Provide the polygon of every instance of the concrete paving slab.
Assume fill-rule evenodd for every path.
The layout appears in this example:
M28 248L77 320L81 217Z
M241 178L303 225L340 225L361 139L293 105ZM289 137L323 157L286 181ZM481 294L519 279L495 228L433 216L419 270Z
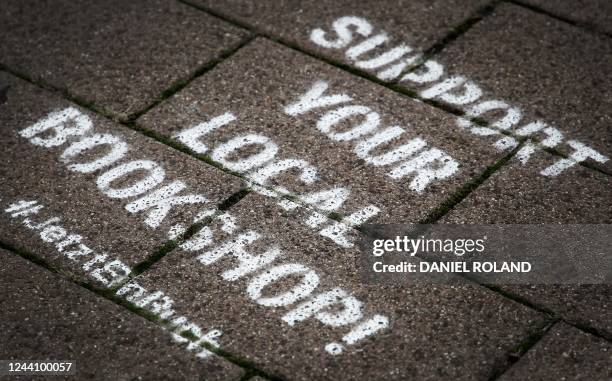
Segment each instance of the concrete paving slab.
M607 380L612 378L612 344L600 338L585 333L563 323L559 323L554 327L512 367L499 378L500 381L523 380L527 379L536 381L553 380L570 380L575 381L586 380Z
M201 66L218 58L222 53L239 45L247 33L218 19L177 2L164 0L144 1L57 1L52 3L16 0L4 1L0 16L0 33L4 36L0 45L0 62L10 68L68 91L72 95L93 103L122 118L143 109L179 80L186 79Z
M612 35L612 3L606 0L573 1L569 0L521 0L526 4L537 7L552 14L588 27L603 31Z
M568 154L573 154L579 148L572 141L577 141L595 150L602 158L590 157L585 161L612 173L612 116L609 111L612 104L612 39L590 33L569 24L519 6L501 3L494 12L448 46L434 59L442 65L446 74L442 80L461 77L467 79L465 86L472 84L483 92L481 96L458 107L517 134L528 137L535 137L547 146ZM505 109L499 105L486 112L487 107L481 107L481 112L473 111L493 100L505 103ZM474 88L467 92L462 84L455 89L453 95L478 94ZM429 83L418 88L423 95L437 85ZM501 118L510 116L511 106L517 114L502 123ZM403 80L402 85L413 87L416 83ZM433 98L443 102L442 95ZM539 121L547 125L537 124L527 125Z
M119 306L17 256L0 249L0 302L3 307L0 311L0 357L4 360L71 360L76 362L76 375L64 377L53 376L52 379L131 380L150 380L155 379L178 380L238 380L244 372L241 368L219 357L214 356L204 360L196 358L178 346L167 333L152 323ZM2 379L25 379L11 376ZM41 376L35 379L48 379Z
M486 379L507 363L509 353L543 322L541 314L478 286L462 285L417 285L366 284L361 281L357 248L340 249L330 240L318 236L300 223L302 208L288 212L278 206L271 199L252 192L231 208L226 216L214 220L209 227L196 235L210 240L190 240L134 280L141 288L163 287L182 310L189 311L195 321L213 325L223 332L220 341L224 349L236 356L246 358L271 375L294 380L328 379L332 380L383 379L456 380Z
M571 171L551 179L546 179L534 173L514 159L508 167L504 167L493 175L444 217L441 223L482 224L607 224L612 223L612 181L609 176L581 167L575 167ZM612 323L609 313L612 303L612 287L608 285L558 285L554 286L542 285L526 286L503 286L503 288L523 296L534 303L552 310L570 321L599 329L612 333ZM536 165L549 161L544 157L534 159Z
M0 238L4 243L41 256L53 265L70 271L80 279L97 282L93 272L106 263L117 260L130 267L143 260L157 250L172 237L172 232L191 225L201 211L211 209L244 186L239 179L67 102L48 92L1 72L0 80L11 85L7 102L0 107L0 180Z
M258 39L175 95L140 118L138 124L184 144L190 148L250 177L257 183L276 188L299 196L305 203L347 216L370 205L380 210L370 221L395 223L399 221L414 222L423 218L460 187L502 157L501 153L478 137L454 132L454 117L437 109L351 75L336 68L264 39ZM329 101L329 96L342 97L334 104L314 104L311 110L298 101L309 92ZM326 203L312 194L336 189L333 199ZM426 163L421 170L410 170L418 162ZM299 167L296 161L306 162L308 166ZM294 160L292 169L284 160Z
M202 6L232 20L245 24L266 35L281 39L314 53L374 74L380 72L379 68L366 67L358 63L392 50L403 45L413 50L403 55L407 59L429 48L441 40L452 30L491 2L483 0L433 2L424 0L410 1L403 0L399 1L385 0L373 2L344 0L274 1L233 0L229 1L201 0L190 0L189 2ZM371 42L378 41L375 47L365 51L355 60L348 50L371 38L376 37ZM335 30L341 30L346 39L338 39ZM323 44L321 40L336 41L336 44ZM380 37L385 32L387 36L387 41L381 41ZM380 69L389 67L392 65L381 65ZM313 30L318 37L312 38ZM345 29L350 33L343 33Z

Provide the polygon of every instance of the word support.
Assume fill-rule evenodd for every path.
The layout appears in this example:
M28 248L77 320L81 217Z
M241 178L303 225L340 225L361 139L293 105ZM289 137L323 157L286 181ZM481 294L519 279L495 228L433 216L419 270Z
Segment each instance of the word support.
M384 81L393 81L427 87L419 92L419 96L424 99L435 99L457 107L464 111L465 115L457 118L457 125L461 132L468 132L477 136L499 136L498 140L493 143L495 148L500 151L513 150L518 144L517 138L527 139L515 156L524 166L538 150L562 147L570 152L567 158L563 158L538 172L543 176L555 177L572 167L589 159L599 163L606 163L609 158L583 143L573 139L566 139L563 133L555 127L541 120L523 121L523 113L520 108L500 99L487 99L482 89L477 83L462 75L445 75L445 66L433 59L423 60L422 55L403 42L371 57L374 49L391 44L392 39L387 32L382 30L375 32L375 27L363 17L346 16L336 19L332 24L330 30L315 28L310 33L310 40L316 45L329 49L343 50L347 59L360 69L374 72L377 77ZM472 121L476 118L488 121L489 127L480 126ZM419 64L417 70L408 70ZM342 98L335 98L339 103Z

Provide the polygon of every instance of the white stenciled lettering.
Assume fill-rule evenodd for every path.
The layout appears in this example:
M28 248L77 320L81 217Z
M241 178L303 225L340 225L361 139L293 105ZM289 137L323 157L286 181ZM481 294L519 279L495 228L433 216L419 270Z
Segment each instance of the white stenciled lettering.
M147 211L147 217L144 222L151 227L157 228L172 209L174 207L184 205L203 204L208 203L208 199L204 196L199 194L177 195L180 192L187 188L186 184L179 180L177 180L156 190L126 205L125 209L131 213L137 213L143 211Z
M259 255L248 254L245 247L261 237L259 233L252 231L248 231L239 235L228 242L208 252L201 254L198 258L201 263L208 266L226 256L231 256L238 261L239 266L231 270L226 271L221 275L225 280L232 281L236 280L261 268L275 260L281 253L278 248L273 248Z
M73 171L84 173L90 173L113 164L125 156L128 150L128 146L126 142L115 136L107 134L95 134L76 142L69 146L62 154L59 159L66 163L69 163L68 168ZM85 163L71 163L75 157L92 148L103 145L110 146L110 150L107 154L100 158L91 162Z
M555 176L581 162L591 159L600 163L604 163L608 161L608 158L587 146L575 140L570 140L566 143L575 150L570 154L568 158L561 159L552 165L541 171L541 174L545 176Z
M202 154L206 153L208 151L208 147L201 141L201 138L217 129L226 125L234 121L237 118L231 113L226 113L208 121L204 122L180 132L175 138L197 153Z
M369 133L376 129L380 122L380 117L378 113L371 111L371 109L365 106L345 106L329 112L322 116L317 123L317 129L326 134L330 139L338 141L347 141L352 140ZM332 131L332 127L338 124L343 120L356 115L364 115L365 119L363 122L346 132L336 132Z
M332 26L338 37L334 40L327 39L327 32L319 28L313 30L310 36L311 40L316 44L328 48L339 49L348 46L351 42L353 38L353 33L352 29L354 28L356 33L365 37L369 36L372 31L372 27L370 23L363 18L351 16L346 16L340 18L333 22Z
M312 184L317 178L317 169L305 161L298 159L285 159L272 162L252 173L247 175L247 177L256 183L265 186L271 178L274 178L287 171L294 169L300 169L300 174L299 179L305 184ZM278 192L284 194L289 194L290 192L285 187L277 186L273 188Z
M308 296L319 285L319 276L312 270L304 265L289 263L275 266L266 270L249 281L247 292L250 298L254 300L258 304L271 307L277 307L290 305ZM280 279L294 275L302 276L301 282L288 291L275 296L264 296L263 291L265 287L279 281Z
M449 177L458 172L459 164L448 155L439 149L434 148L423 152L416 157L402 164L395 168L389 173L392 178L399 179L411 174L415 174L409 185L410 189L420 193L426 188L428 184L435 180L444 179Z
M59 111L53 112L33 125L19 132L22 137L27 138L32 144L48 148L55 147L64 144L70 136L77 136L82 135L92 128L92 123L89 117L72 107ZM46 138L36 136L50 131L54 134Z
M163 181L165 176L165 171L155 162L148 160L138 160L122 164L100 175L97 180L98 188L107 196L111 198L127 198L140 195L150 190L155 187ZM146 176L141 180L129 186L121 188L114 188L110 185L115 181L132 173L145 171Z
M215 148L211 155L212 159L217 161L230 169L239 172L244 172L264 164L274 158L278 151L278 146L267 137L256 134L247 134L249 135L239 136L233 138ZM241 159L231 160L227 158L237 151L251 145L259 145L264 148L260 152Z
M289 115L294 116L302 114L314 109L331 106L351 101L353 99L346 94L322 95L327 91L328 87L327 82L321 81L317 81L309 90L298 99L298 101L285 107L284 112Z
M444 70L443 66L436 61L432 60L429 60L424 62L417 72L413 72L409 73L402 77L401 81L409 81L414 82L418 84L430 83L438 80L443 76Z
M393 126L382 131L374 135L359 143L355 148L355 152L357 156L363 159L368 163L377 166L383 166L392 164L398 161L403 160L412 156L427 145L423 139L419 138L413 139L407 143L395 148L388 152L373 157L370 152L378 146L393 140L403 134L404 130L398 126Z
M336 327L351 324L357 322L362 316L362 303L357 299L341 289L336 288L318 295L298 306L282 317L285 322L291 326L308 318L313 317L325 324ZM329 311L333 305L335 307L341 306L340 311L334 310L334 313Z
M475 83L461 76L454 76L421 92L421 96L426 99L438 98L445 102L456 105L463 105L471 103L475 101L482 96L483 92ZM453 93L457 89L463 87L463 92L458 94Z
M391 40L391 36L382 30L373 35L374 27L366 20L349 16L339 18L333 22L333 27L342 30L337 40L333 41L325 39L325 32L319 28L312 31L311 40L320 46L329 49L345 49L345 57L357 68L367 70L380 70L375 74L380 80L391 81L403 74L398 82L409 82L419 85L427 84L431 85L420 92L421 98L439 100L460 108L466 114L457 119L458 126L469 131L473 135L485 137L495 135L501 135L499 131L511 131L493 143L494 147L501 151L513 149L518 146L518 140L511 134L515 133L520 137L524 129L510 130L519 123L523 113L518 107L512 106L502 100L492 100L484 101L472 106L484 93L478 84L461 75L454 75L444 78L445 67L437 61L429 59L405 73L409 66L417 64L423 57L418 53L405 59L405 55L412 50L408 45L403 44L379 54L373 58L361 58L367 53L379 49ZM543 176L557 176L576 164L588 159L603 163L610 159L582 143L570 139L566 143L575 150L571 158L560 159L557 163L540 171ZM516 154L516 158L524 164L528 163L531 156L540 148L551 148L563 143L563 133L553 127L541 128L540 132L549 135L538 144L528 139ZM490 122L490 127L476 125L469 119L482 117L493 110L504 111L505 115ZM358 41L353 41L353 33L349 28L356 19L358 24L367 27L361 30L363 38ZM299 115L292 113L286 112L290 115Z
M381 330L386 329L389 325L389 320L386 316L380 315L376 315L371 318L359 324L341 339L348 345L353 345L359 341L364 339L367 337L372 335ZM344 349L344 345L337 343L329 343L325 348L328 353L335 355L342 353Z

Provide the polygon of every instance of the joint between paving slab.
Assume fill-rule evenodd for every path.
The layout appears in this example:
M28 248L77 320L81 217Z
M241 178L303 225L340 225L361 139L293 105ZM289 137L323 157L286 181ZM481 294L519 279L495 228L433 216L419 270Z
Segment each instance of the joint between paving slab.
M503 367L493 372L488 381L494 381L498 379L513 366L532 348L546 335L552 327L560 321L558 318L548 318L543 321L537 329L518 345L515 348L508 356L508 363Z
M492 0L492 1L478 9L470 16L458 25L450 29L450 31L443 37L428 48L423 51L422 56L417 63L405 68L396 78L400 78L408 73L419 69L425 62L445 49L449 45L467 32L479 22L492 13L502 0ZM397 79L391 83L397 83Z
M144 259L133 266L130 274L127 279L122 282L117 286L113 289L119 289L139 275L147 270L163 258L178 246L179 242L178 241L183 237L180 237L174 240L170 240L165 243L159 248L149 255Z
M219 202L218 209L221 211L225 211L229 209L234 205L236 204L250 193L253 191L249 188L245 188L238 191L230 196L225 200L220 203Z
M568 24L572 26L590 33L593 34L607 37L608 38L612 38L612 33L607 32L598 28L597 26L590 24L581 22L574 20L558 15L552 13L538 6L526 3L520 0L503 0L504 2L516 5L547 16Z
M186 154L214 167L219 169L226 173L244 180L246 180L245 176L237 172L231 170L227 168L220 163L215 161L209 156L205 154L201 154L194 151L185 145L172 138L167 137L134 122L127 123L123 122L121 124L130 129L140 133L143 135L182 153Z
M477 177L473 178L462 186L462 187L445 200L433 211L426 217L419 222L419 224L434 224L447 214L458 204L474 191L492 175L499 170L510 161L522 146L524 142L520 142L512 151L488 167Z
M123 121L128 123L132 123L141 116L172 96L180 91L187 86L194 80L213 69L219 64L233 55L242 48L247 45L257 37L251 33L234 47L226 49L216 58L208 62L197 69L190 75L188 77L177 80L165 90L154 100L148 105L141 110L133 113L128 116Z
M244 188L231 195L217 205L217 212L213 215L193 224L186 229L184 233L173 239L168 241L150 255L132 267L132 270L128 278L112 289L116 290L140 275L149 269L176 248L182 243L188 240L204 227L210 224L214 218L230 208L251 192L251 188Z
M612 333L589 326L585 324L573 321L564 317L545 307L532 302L524 297L508 291L496 285L479 283L484 287L505 297L516 302L539 312L547 315L552 318L556 318L565 323L574 327L575 328L607 341L612 342Z
M49 271L57 274L61 273L51 266L48 262L41 258L18 248L14 246L1 241L0 242L0 248L13 253L39 266L44 268ZM72 278L68 274L60 274L66 277Z
M4 71L31 84L48 91L58 94L64 98L80 106L103 116L113 121L118 122L120 121L117 116L110 111L102 107L97 106L94 102L89 101L83 98L70 94L66 89L55 86L47 82L40 78L35 79L20 71L9 67L1 63L0 64L0 71Z
M4 242L0 242L0 248L10 252L48 271L59 275L63 278L103 297L110 300L115 303L151 321L155 322L159 321L159 318L149 312L130 303L116 296L113 289L102 289L91 284L90 283L78 280L71 274L57 269L52 266L42 258L29 252L22 250Z
M200 4L194 3L188 0L176 0L179 2L186 5L198 10L205 12L214 17L226 22L247 30L255 34L255 38L260 35L265 35L265 33L253 30L253 26L250 25L232 17L229 17L218 12L206 6Z
M255 377L258 376L253 373L249 371L248 371L238 380L241 381L246 381L250 380Z

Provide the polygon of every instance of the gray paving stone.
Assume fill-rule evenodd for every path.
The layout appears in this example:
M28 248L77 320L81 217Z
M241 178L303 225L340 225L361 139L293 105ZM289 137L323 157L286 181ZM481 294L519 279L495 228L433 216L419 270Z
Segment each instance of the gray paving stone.
M219 339L224 349L237 356L248 359L272 375L295 380L326 379L460 380L486 379L506 363L508 354L542 321L542 315L478 286L462 285L435 285L395 286L388 284L364 284L360 278L357 249L340 249L330 240L320 237L303 226L298 220L303 217L301 208L288 212L277 206L271 199L252 192L229 210L237 227L229 234L227 219L214 220L210 228L212 243L194 249L195 241L189 241L134 280L144 288L163 287L182 310L189 311L195 322L214 326L224 333ZM362 303L363 319L379 314L389 318L389 326L350 345L342 340L343 336L362 322L357 312L347 313L340 305L318 311L330 313L326 324L324 316L282 319L306 297L297 286L315 286L313 295L339 287ZM280 249L280 254L269 264L234 279L226 272L239 266L238 262L229 255L246 258L239 245L229 249L216 261L208 261L216 257L212 253L227 243L241 243L243 234L260 237L243 247L247 255L259 255L268 250ZM253 284L290 264L301 264L317 273L319 283L312 277L305 283L301 276L292 275L268 284L259 295ZM344 343L344 351L336 355L329 354L325 348L332 342ZM285 299L277 303L272 299L285 293L287 298L297 295L296 300Z
M565 0L521 0L525 3L537 7L557 16L576 22L581 25L585 25L612 34L612 3L606 0L591 0L587 1Z
M130 266L142 261L168 241L168 232L179 223L188 226L202 209L213 208L241 188L243 183L234 177L159 143L77 107L48 92L0 72L0 80L11 85L7 102L0 107L0 180L0 239L5 243L41 256L55 266L68 270L81 279L99 266L101 262L84 271L83 266L97 255L108 254L108 260L118 259ZM127 143L128 150L123 158L93 172L83 173L69 169L69 165L93 162L105 157L112 149L107 146L101 145L66 160L60 159L63 152L76 141L84 141L83 136L70 136L65 143L49 148L34 144L19 133L49 114L73 106L73 113L82 113L82 125L87 125L86 120L90 120L92 127L86 134L87 139L102 134L113 136ZM97 184L103 174L137 160L150 160L165 171L165 175L139 190L150 188L149 192L117 198L122 195L107 196L109 190L127 188L150 177L152 172L139 170L118 178L102 188ZM176 204L166 211L158 204L148 203L159 208L127 211L127 205L142 197L170 184L181 180L186 187L175 195L181 196L201 194L208 199L208 203ZM41 209L29 215L21 213L28 208L8 210L11 205L21 200L38 202ZM89 254L76 242L58 249L58 245L73 234L82 236L81 243L93 250ZM27 218L33 226L55 217L60 219L37 229L27 227L23 222ZM53 138L56 130L32 136L46 142ZM161 213L155 221L147 222L154 211ZM71 119L64 127L75 128L75 119ZM51 226L58 226L65 230L63 239L61 229L52 230ZM84 255L73 254L73 261L67 254L74 251Z
M217 58L226 50L234 48L247 36L245 32L218 19L174 1L159 0L149 1L60 1L52 2L16 0L4 1L0 16L0 32L4 36L0 45L0 62L8 67L66 90L72 95L86 100L123 117L143 109L158 97L176 81L187 78L199 67Z
M536 381L553 380L565 381L596 380L609 380L612 376L612 345L607 341L580 331L570 326L560 323L555 326L511 368L501 376L500 381L523 380L527 379Z
M77 374L64 379L95 380L150 380L154 379L177 380L238 380L244 372L241 368L215 355L204 360L197 358L174 343L169 334L150 322L115 304L60 278L56 275L4 250L0 250L0 302L3 306L0 311L0 358L7 360L71 360L76 362ZM23 377L0 377L4 379L26 379ZM35 379L48 379L42 376ZM53 379L63 378L54 375Z
M215 151L230 139L249 134L261 134L279 146L274 160L303 159L316 168L317 180L307 183L293 173L284 172L264 185L283 186L293 194L304 195L343 186L351 191L350 196L336 212L347 215L370 204L382 210L371 221L394 223L400 221L413 222L423 218L463 184L500 158L502 154L478 137L454 132L454 119L446 113L349 74L331 66L264 39L258 39L166 101L139 119L138 124L170 138L202 123L207 123L229 112L236 119L196 139L206 147L195 149L216 159ZM332 111L348 105L368 107L380 117L380 123L375 131L351 141L337 141L316 128L321 120ZM458 163L458 169L452 176L445 178L441 175L430 183L420 182L415 172L397 179L389 175L395 168L433 147L442 150ZM412 156L407 156L389 165L375 166L355 152L361 141L392 126L400 126L406 131L403 135L372 150L370 156L382 155L419 138L427 141L427 146ZM285 110L319 81L329 84L324 95L345 93L354 99L346 103L318 108L296 115L289 115ZM244 159L263 149L257 145L245 147L232 156L232 160ZM363 115L350 117L348 122L341 122L336 131L347 131L363 121ZM445 158L431 165L438 170L448 165ZM261 166L245 170L245 174L252 173Z
M567 141L577 140L609 158L604 164L591 159L587 161L612 173L612 116L609 111L612 105L612 39L590 33L566 23L516 5L500 4L495 11L447 47L434 59L443 65L447 74L444 78L460 75L473 81L485 92L477 102L471 102L460 107L466 111L479 102L490 100L501 100L522 110L523 116L511 129L515 133L528 123L540 120L564 134L561 140L554 148L570 155L574 150ZM482 114L483 118L492 121L502 116L492 112ZM550 137L541 131L532 135L542 140ZM412 88L415 84L409 81L405 81L401 84ZM417 88L424 91L431 83Z
M609 176L581 167L575 167L571 171L554 178L547 179L534 173L528 168L513 160L509 165L493 175L442 219L442 223L481 224L599 224L612 222L612 181ZM525 297L531 301L554 311L570 321L612 332L612 322L609 311L612 306L612 287L608 285L537 285L507 286L503 288ZM536 164L547 161L546 157L536 159Z
M324 48L310 39L311 32L319 27L328 32L327 39L332 40L336 38L332 25L338 19L348 16L363 18L372 25L370 37L386 31L390 39L376 49L360 57L374 57L379 53L392 49L403 43L414 49L413 53L420 52L432 46L452 30L490 2L482 0L432 2L424 0L400 1L385 0L373 2L344 0L302 1L293 0L283 1L227 0L223 1L209 0L191 0L192 3L203 6L226 17L248 25L253 28L266 34L287 41L311 52L354 66L355 61L348 58L345 54L347 49L367 39L357 32L350 43L342 48Z

